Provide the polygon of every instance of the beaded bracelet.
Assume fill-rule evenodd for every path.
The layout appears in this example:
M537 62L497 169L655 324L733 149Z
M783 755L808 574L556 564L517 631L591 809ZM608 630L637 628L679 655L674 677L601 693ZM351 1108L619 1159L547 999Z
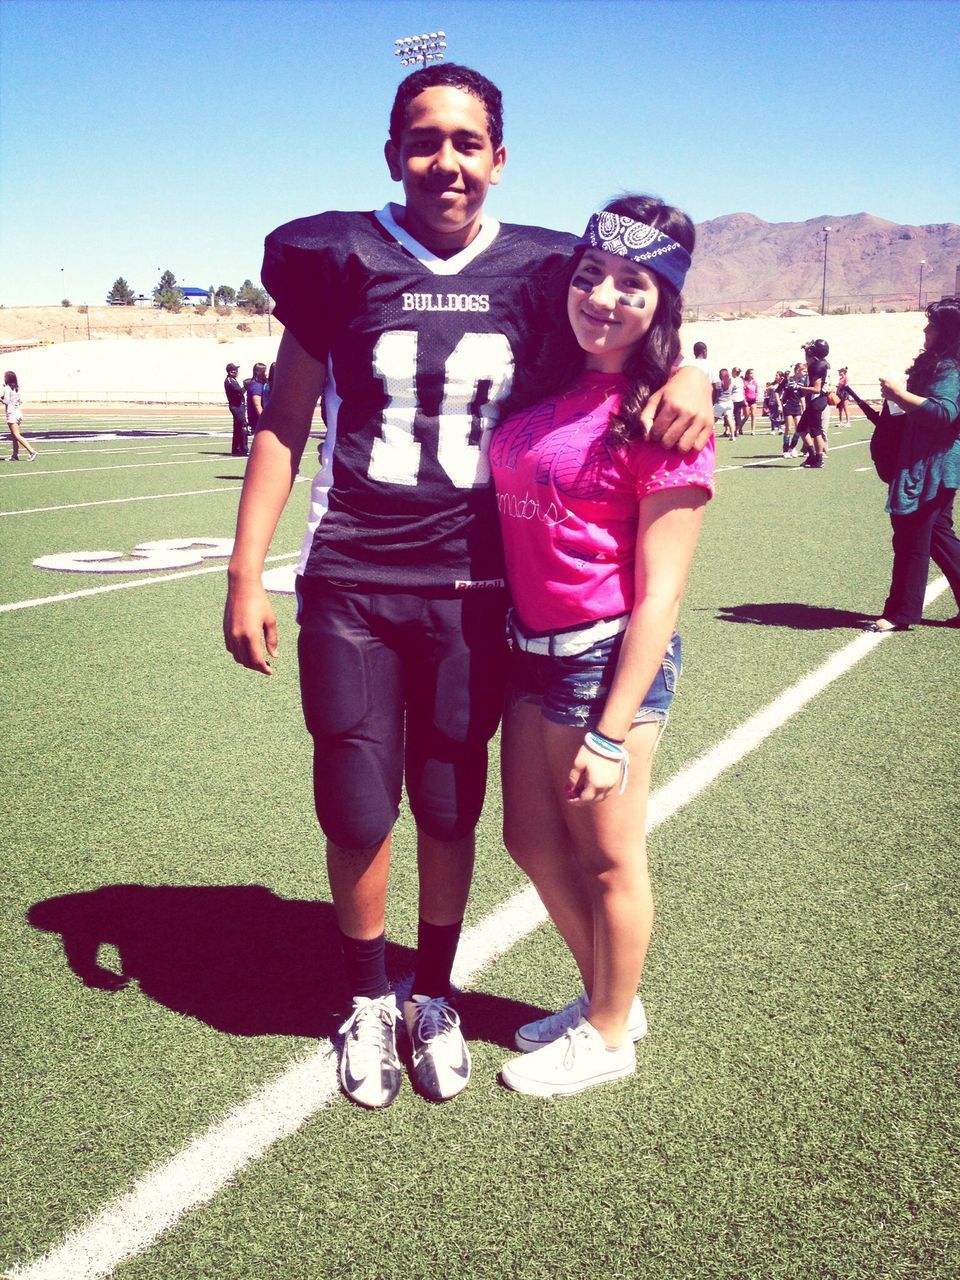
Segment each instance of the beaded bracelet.
M620 763L620 782L618 794L623 795L627 785L629 772L629 753L624 746L608 739L591 729L585 734L584 743L588 749L602 758Z

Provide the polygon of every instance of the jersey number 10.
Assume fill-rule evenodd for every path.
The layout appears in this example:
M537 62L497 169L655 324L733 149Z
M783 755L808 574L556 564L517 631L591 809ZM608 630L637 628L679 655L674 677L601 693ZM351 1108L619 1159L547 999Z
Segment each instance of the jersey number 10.
M503 333L466 333L445 362L443 396L438 415L437 460L455 488L485 487L491 474L488 459L489 434L499 418L499 405L511 389L514 365L510 344ZM422 444L414 438L414 424L419 405L416 384L418 334L413 331L391 331L380 335L373 353L374 374L382 379L388 399L382 414L381 435L374 440L368 472L370 480L397 485L417 485Z

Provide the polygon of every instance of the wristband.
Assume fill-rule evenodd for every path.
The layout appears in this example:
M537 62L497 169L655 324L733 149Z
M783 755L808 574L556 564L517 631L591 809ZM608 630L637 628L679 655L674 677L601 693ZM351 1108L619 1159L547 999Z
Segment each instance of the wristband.
M608 739L595 731L591 730L585 734L584 745L592 752L602 758L620 763L620 782L618 794L623 795L627 785L629 772L629 754L624 746Z

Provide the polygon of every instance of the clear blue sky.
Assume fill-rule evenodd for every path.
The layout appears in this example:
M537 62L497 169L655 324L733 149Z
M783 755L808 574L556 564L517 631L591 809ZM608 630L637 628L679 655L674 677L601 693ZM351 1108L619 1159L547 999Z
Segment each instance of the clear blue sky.
M392 51L394 37L443 28L449 57L488 73L505 91L508 166L490 207L499 218L580 230L593 206L625 187L653 191L685 207L697 221L745 209L773 222L861 212L912 225L960 220L960 76L960 4L955 0L730 0L423 0L393 0L1 0L0 107L0 303L101 302L117 275L147 294L168 267L182 283L203 286L258 278L263 234L281 221L327 208L373 208L401 193L388 179L382 153L390 102L402 70Z

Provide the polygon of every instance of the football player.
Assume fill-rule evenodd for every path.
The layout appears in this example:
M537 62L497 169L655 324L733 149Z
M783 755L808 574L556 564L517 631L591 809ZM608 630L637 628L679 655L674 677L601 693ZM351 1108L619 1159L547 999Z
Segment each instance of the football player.
M487 78L454 63L420 69L400 83L384 152L391 178L403 184L404 202L373 212L329 212L288 223L267 237L262 277L283 326L275 389L259 425L241 496L224 623L226 644L237 662L265 674L277 652L277 622L261 581L264 559L299 465L321 392L327 429L298 571L299 657L304 718L314 741L314 793L353 1006L343 1031L340 1080L349 1098L370 1108L390 1105L402 1083L395 1031L401 1016L384 967L385 908L392 832L404 782L417 829L420 898L417 959L411 997L404 1005L415 1087L433 1100L448 1100L466 1086L472 1061L450 995L450 976L473 872L474 832L485 793L488 743L499 723L505 676L503 559L487 456L489 438L516 377L541 355L546 331L544 295L568 262L575 237L537 227L501 224L483 211L487 191L500 180L505 162L500 91ZM709 386L698 369L680 369L647 409L656 435L672 446L697 448L710 436L712 411Z

